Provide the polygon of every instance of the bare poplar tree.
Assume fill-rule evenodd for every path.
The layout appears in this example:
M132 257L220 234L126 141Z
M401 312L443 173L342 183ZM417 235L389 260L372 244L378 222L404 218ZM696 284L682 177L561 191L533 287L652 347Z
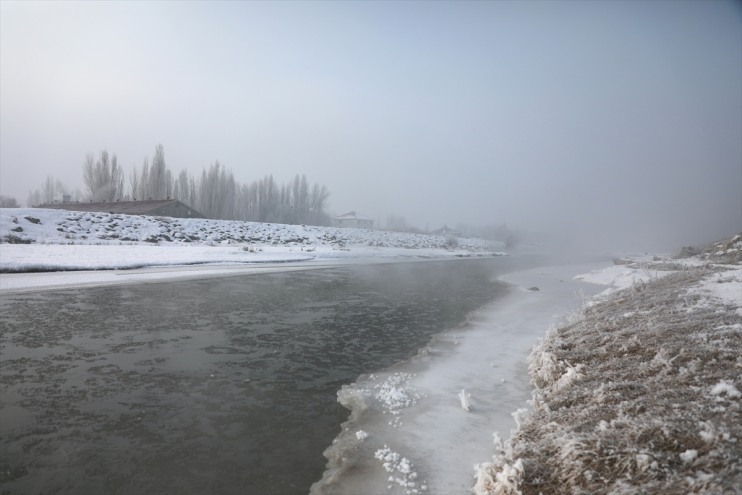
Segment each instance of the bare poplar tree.
M130 189L133 200L142 199L142 197L138 195L140 191L139 190L139 185L140 179L137 170L136 166L134 166L132 171L129 177Z
M121 198L124 192L123 171L118 165L115 153L109 160L108 151L102 151L99 159L95 162L92 154L87 155L83 165L83 179L88 192L89 198L95 201L113 201Z
M329 225L329 217L324 211L326 207L330 194L326 186L315 183L310 194L309 205L310 218L307 222L316 225Z
M150 180L149 167L149 161L148 157L145 157L143 162L142 169L140 177L139 186L139 191L138 196L143 200L152 199L151 194Z
M123 198L124 194L124 173L123 168L118 165L117 158L114 153L111 160L111 170L110 183L112 191L111 200L118 200Z
M156 148L149 173L150 195L154 199L164 199L169 196L169 187L170 175L166 167L164 155L164 148L160 143Z

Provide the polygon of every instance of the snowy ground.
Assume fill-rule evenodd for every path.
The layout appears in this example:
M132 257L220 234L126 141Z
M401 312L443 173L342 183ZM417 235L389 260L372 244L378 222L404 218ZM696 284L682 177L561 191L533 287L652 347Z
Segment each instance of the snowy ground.
M197 219L183 219L29 208L25 209L0 209L0 290L23 290L63 286L136 282L188 277L252 273L280 269L306 269L356 261L481 256L501 254L502 243L473 238L457 238L453 246L451 240L441 236L369 230Z
M582 275L578 279L613 285L565 323L551 330L530 356L530 376L535 388L531 409L520 414L520 428L504 446L497 441L493 461L478 466L475 494L600 493L738 493L742 483L742 272L742 236L737 236L688 258L639 260Z

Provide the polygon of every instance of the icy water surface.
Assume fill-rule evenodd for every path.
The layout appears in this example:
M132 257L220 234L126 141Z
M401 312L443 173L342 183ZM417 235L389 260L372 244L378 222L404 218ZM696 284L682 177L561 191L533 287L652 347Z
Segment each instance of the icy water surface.
M493 277L514 264L507 258L379 265L191 281L3 295L0 308L0 493L307 493L311 484L322 476L326 460L321 454L336 436L349 413L337 403L337 390L358 377L412 356L436 333L459 325L467 314L506 291Z

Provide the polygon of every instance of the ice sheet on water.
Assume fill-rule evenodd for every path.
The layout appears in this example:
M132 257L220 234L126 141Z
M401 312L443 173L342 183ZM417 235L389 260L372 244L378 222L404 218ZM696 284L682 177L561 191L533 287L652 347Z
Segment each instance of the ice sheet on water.
M312 487L312 494L373 493L411 493L406 491L427 489L427 493L469 493L474 483L473 465L493 456L492 432L507 437L516 426L512 412L524 407L532 394L527 375L526 359L531 348L555 319L581 304L581 299L575 293L580 287L596 293L598 288L571 279L572 275L596 267L592 266L543 268L507 275L502 279L524 289L513 291L505 298L472 314L464 327L445 332L433 340L422 353L408 361L359 379L338 392L338 400L352 412L335 443L327 449L328 467L322 480ZM470 413L462 409L462 388L470 408ZM416 473L414 480L401 475L408 469ZM539 292L524 290L535 285L541 287ZM366 432L369 436L359 437L358 431Z

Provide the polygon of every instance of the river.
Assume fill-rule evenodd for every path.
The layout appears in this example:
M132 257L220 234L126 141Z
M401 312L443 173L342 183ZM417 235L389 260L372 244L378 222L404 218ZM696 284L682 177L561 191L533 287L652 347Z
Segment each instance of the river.
M508 288L494 277L525 263L509 257L340 267L319 270L132 285L3 294L0 309L0 490L16 493L214 493L307 494L312 483L321 478L327 460L321 455L338 433L349 412L337 403L337 391L360 375L382 369L416 354L435 334L460 325L472 311L506 293Z

